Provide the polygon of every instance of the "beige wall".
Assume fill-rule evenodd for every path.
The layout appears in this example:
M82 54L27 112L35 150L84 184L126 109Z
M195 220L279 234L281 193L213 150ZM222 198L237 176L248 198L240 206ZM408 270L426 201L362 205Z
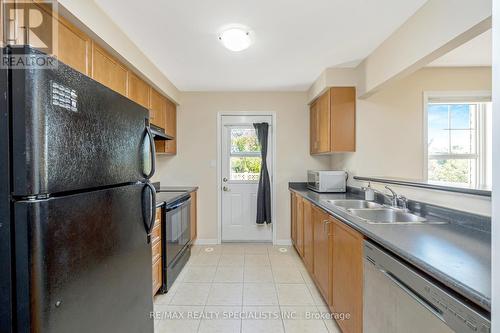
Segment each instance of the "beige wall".
M491 67L478 67L476 68L424 68L388 87L382 91L366 99L357 101L357 149L355 153L332 155L331 165L332 169L347 169L352 175L375 176L388 176L418 179L423 177L424 152L423 147L423 91L491 90ZM450 194L443 192L399 188L400 192L414 199L489 215L491 208L491 200L478 197ZM355 181L353 185L360 186Z
M219 92L206 93L182 93L182 105L179 107L177 128L178 138L178 154L173 157L159 156L157 160L157 172L154 178L165 185L196 185L200 186L198 201L198 239L210 242L217 239L217 169L214 163L217 158L217 113L227 111L272 111L276 112L276 195L276 207L275 226L277 230L277 241L283 243L290 240L290 207L288 187L288 181L305 181L307 169L327 168L329 164L329 156L311 157L309 153L309 122L306 92L223 93Z

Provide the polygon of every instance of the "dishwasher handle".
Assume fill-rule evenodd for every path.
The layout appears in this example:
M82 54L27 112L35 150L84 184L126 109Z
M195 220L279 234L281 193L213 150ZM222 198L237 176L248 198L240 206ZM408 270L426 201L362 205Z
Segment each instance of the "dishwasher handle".
M168 212L176 209L182 206L187 205L187 203L191 202L191 198L189 197L187 197L187 198L180 201L176 203L171 205L167 205L166 207L166 211Z
M424 307L434 315L442 321L446 323L446 321L443 316L443 312L428 301L424 298L415 292L403 282L391 273L383 269L379 268L377 269L398 287L406 293L410 297Z

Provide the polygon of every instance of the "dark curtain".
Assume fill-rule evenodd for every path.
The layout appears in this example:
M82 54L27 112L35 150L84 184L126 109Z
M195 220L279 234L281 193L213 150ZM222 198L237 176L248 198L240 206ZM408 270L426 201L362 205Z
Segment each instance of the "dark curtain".
M256 131L258 141L261 147L261 156L262 160L259 183L257 197L257 210L256 223L258 224L271 223L271 193L270 180L268 171L266 157L267 159L269 123L254 123L253 125Z

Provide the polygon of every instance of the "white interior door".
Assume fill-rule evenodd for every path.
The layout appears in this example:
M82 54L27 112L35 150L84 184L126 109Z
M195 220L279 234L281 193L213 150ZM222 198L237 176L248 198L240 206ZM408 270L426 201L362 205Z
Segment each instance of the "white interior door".
M267 162L272 187L273 178L272 171L273 150L272 143L272 116L222 116L221 123L221 145L221 163L222 213L222 241L259 241L263 242L272 241L272 224L256 224L257 200L258 185L261 162L260 149L253 123L266 122L270 125L269 130Z

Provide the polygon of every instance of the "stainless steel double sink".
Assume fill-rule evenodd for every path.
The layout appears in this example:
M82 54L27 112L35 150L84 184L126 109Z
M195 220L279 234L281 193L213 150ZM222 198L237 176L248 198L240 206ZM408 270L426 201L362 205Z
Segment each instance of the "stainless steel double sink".
M421 224L425 223L432 224L445 224L448 222L433 221L429 221L425 218L404 210L383 205L374 202L363 200L324 200L325 203L345 211L350 215L358 218L369 224Z

